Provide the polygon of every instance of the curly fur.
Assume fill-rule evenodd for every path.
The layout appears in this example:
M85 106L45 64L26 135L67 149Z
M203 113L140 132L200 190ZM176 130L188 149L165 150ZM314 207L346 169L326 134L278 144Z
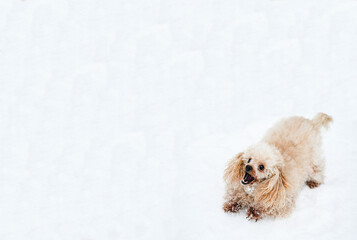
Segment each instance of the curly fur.
M295 199L301 188L304 183L311 188L316 187L323 183L324 177L324 158L321 149L321 135L320 131L322 127L327 129L333 118L323 113L319 113L311 120L301 117L293 117L281 120L270 129L259 143L252 146L237 155L229 161L226 169L224 175L226 186L225 202L223 208L227 212L238 212L240 209L247 208L247 217L256 221L265 216L276 217L285 217L291 212L295 205ZM241 184L245 174L245 167L249 164L252 168L249 174L254 177L254 181L246 185ZM265 166L263 170L258 167L261 165Z

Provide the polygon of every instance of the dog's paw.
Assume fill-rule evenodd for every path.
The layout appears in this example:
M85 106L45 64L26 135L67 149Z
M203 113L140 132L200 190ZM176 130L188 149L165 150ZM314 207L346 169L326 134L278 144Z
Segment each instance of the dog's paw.
M261 219L262 219L262 214L261 212L257 210L252 207L251 207L247 210L247 214L246 218L249 220L252 220L256 222Z
M238 212L242 209L242 205L236 202L225 202L223 206L223 210L226 212L230 212L233 213Z
M311 189L312 189L317 187L321 184L315 181L306 181L306 185Z

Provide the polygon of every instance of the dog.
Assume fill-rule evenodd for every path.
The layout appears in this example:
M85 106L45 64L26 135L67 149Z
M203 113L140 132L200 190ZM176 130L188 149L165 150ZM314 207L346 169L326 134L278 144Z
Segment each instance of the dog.
M323 113L318 113L312 120L301 117L292 117L281 120L268 130L266 134L260 142L250 147L243 152L237 154L234 158L229 161L224 173L224 178L226 185L225 202L222 209L226 212L238 212L242 209L247 209L247 219L257 221L265 217L284 217L290 214L294 208L295 204L295 199L304 184L312 189L324 183L324 158L321 148L321 128L328 129L329 125L333 120L331 116Z

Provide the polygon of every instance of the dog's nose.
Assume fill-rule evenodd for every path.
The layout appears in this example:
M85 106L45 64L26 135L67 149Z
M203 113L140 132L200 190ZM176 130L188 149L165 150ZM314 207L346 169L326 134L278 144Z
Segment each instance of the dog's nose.
M248 172L252 170L252 166L248 165L246 167L246 171Z

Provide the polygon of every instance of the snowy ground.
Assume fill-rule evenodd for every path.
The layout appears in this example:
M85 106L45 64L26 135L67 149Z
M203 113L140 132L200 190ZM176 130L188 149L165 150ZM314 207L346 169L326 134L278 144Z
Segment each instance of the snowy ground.
M0 239L38 240L175 239L356 239L357 215L356 169L357 165L357 0L244 1L192 0L183 1L135 0L1 0L0 5ZM299 196L296 209L290 217L282 220L266 220L256 223L248 222L243 214L227 215L221 210L224 188L222 173L228 159L241 150L259 140L269 126L282 117L293 115L312 117L320 110L334 116L334 124L324 137L324 148L327 161L326 184L315 190L304 188Z

